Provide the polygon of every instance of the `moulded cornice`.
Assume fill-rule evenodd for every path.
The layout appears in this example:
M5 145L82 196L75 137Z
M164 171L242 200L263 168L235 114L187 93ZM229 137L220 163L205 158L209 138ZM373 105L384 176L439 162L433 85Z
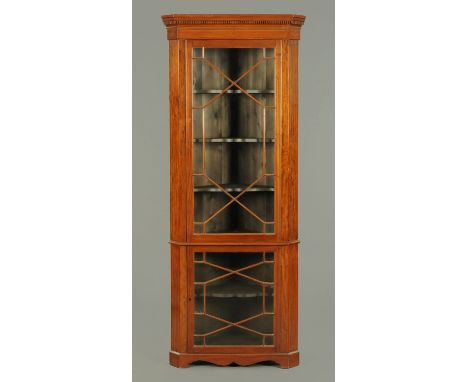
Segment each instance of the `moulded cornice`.
M162 16L162 20L167 27L185 25L226 25L233 24L246 25L287 25L302 26L305 20L305 16L293 14L173 14Z

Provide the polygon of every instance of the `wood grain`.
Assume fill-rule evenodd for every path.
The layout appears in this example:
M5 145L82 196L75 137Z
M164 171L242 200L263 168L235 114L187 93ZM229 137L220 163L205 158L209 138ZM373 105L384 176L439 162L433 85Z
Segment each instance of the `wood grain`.
M296 240L298 236L298 42L294 40L288 41L289 51L289 103L289 154L288 167L289 171L288 186L289 191L288 212L288 233L287 240Z
M169 42L169 65L170 87L169 91L170 111L170 220L170 225L171 239L183 241L187 240L186 223L187 206L186 202L187 178L189 169L186 166L185 126L186 122L185 115L182 111L185 110L185 97L180 97L180 91L185 89L185 48L183 42L175 40Z

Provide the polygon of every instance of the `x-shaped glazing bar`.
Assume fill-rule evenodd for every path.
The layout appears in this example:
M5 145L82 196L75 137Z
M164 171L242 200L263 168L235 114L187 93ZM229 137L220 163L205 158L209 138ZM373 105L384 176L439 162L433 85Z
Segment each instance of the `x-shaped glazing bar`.
M206 58L192 58L195 60L200 60L204 62L214 70L220 74L231 84L225 88L217 95L208 101L205 105L201 106L192 106L193 109L203 109L210 105L226 93L230 89L235 86L244 94L246 95L259 105L265 108L274 108L274 106L270 106L266 105L254 97L239 85L238 83L259 65L264 62L272 58L264 58L260 60L253 65L245 72L241 76L235 80L230 79L221 69Z
M231 327L237 327L243 330L259 335L259 336L272 335L268 333L269 334L262 333L252 329L246 327L240 324L250 321L265 314L263 313L258 314L237 322L233 322L229 321L208 313L198 314L196 315L204 315L206 316L227 324L226 326L205 334L194 334L194 336L201 337L205 337L227 329Z
M234 274L248 279L263 285L273 285L273 282L268 282L262 281L250 276L243 274L244 271L258 266L264 264L264 261L244 267L237 270L234 270L227 268L206 261L202 262L207 265L227 272L227 273L209 280L202 282L194 282L195 285L206 285L213 282L224 278Z

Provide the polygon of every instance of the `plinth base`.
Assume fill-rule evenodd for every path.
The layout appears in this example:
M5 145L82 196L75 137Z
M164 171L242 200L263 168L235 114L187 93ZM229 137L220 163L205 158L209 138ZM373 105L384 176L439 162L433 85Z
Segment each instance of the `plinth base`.
M245 366L261 362L272 361L278 364L282 368L291 368L299 365L299 352L285 353L259 354L199 354L179 353L172 351L169 354L169 361L172 366L180 368L186 368L190 363L198 361L203 361L215 364L221 366L227 366L234 363L241 366Z

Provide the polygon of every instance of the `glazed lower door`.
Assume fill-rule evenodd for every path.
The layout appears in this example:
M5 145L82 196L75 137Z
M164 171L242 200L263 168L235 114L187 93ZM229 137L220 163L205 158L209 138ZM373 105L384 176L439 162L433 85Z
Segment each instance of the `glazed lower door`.
M275 346L275 275L276 271L275 260L275 249L247 250L241 249L226 251L218 251L214 249L194 249L188 254L192 258L189 278L191 285L188 313L192 316L189 334L189 347L196 352L205 352L221 347L225 350L230 347L262 348L266 351L271 351Z

